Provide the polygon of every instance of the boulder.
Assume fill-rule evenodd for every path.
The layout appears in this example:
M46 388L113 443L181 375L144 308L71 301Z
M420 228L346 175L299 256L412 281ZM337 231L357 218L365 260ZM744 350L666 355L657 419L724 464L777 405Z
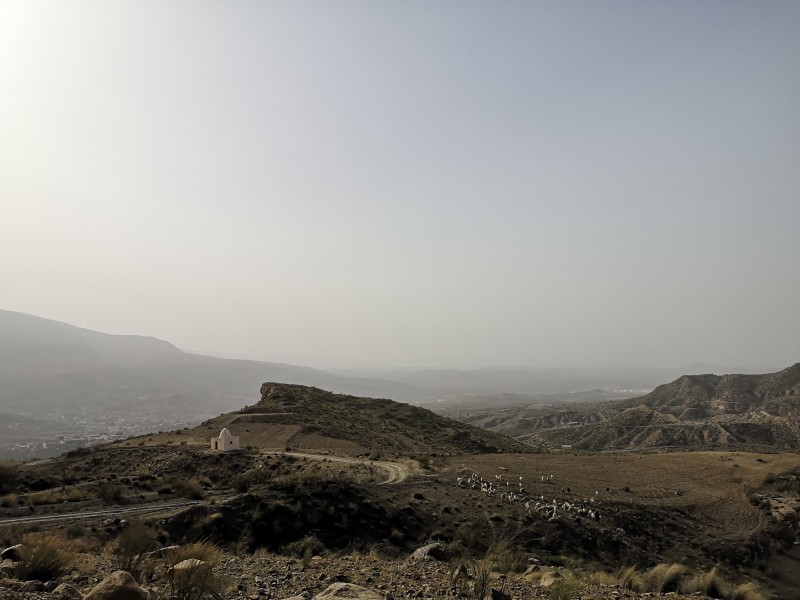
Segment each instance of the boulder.
M411 558L415 560L434 560L441 561L446 559L446 552L444 547L438 543L433 543L419 548L412 553Z
M127 571L116 571L97 584L84 598L84 600L149 600L150 595L147 591L140 587L133 577Z
M4 578L0 580L0 584L1 586L17 590L24 584L24 582L11 578Z
M18 544L7 548L0 552L0 559L5 560L9 560L13 561L18 562L22 560L21 551L23 546L22 544Z
M30 593L35 592L40 592L45 590L45 586L44 582L36 580L30 580L25 582L19 589L20 592Z
M65 583L62 583L56 587L53 591L53 595L59 598L67 600L82 600L83 596L79 590L73 586Z
M16 572L17 567L22 563L16 562L9 559L5 559L0 562L0 575L4 575L13 576Z
M334 583L318 594L314 596L313 600L331 600L340 599L363 600L385 600L382 595L363 587L354 584L346 583Z

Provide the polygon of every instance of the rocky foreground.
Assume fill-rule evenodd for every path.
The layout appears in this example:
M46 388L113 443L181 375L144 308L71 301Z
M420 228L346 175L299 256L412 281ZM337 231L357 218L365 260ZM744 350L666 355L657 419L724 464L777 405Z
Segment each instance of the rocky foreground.
M213 569L220 586L217 592L207 595L218 600L320 600L342 598L369 600L455 598L478 598L475 579L469 573L453 584L454 569L450 563L429 558L388 559L375 553L359 553L317 556L303 559L264 553L242 556L224 553ZM7 576L0 581L0 600L163 600L182 597L175 588L176 573L180 576L180 566L176 565L171 569L165 564L159 564L138 583L127 572L116 570L107 557L86 554L76 557L76 568L52 581L20 581ZM532 564L526 573L502 574L493 571L488 576L487 595L494 600L563 598L600 599L625 599L656 598L663 596L657 593L636 593L621 586L571 581L565 569ZM673 593L663 595L674 600L703 597L703 594L685 595ZM198 563L190 563L188 567L196 567Z

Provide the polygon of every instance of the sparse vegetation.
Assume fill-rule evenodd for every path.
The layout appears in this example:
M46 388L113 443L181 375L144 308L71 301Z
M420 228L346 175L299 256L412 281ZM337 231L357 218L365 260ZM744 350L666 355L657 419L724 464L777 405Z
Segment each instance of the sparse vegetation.
M97 493L98 498L107 504L112 505L125 503L126 499L124 492L124 488L120 485L112 483L103 482L98 486Z
M112 544L111 555L112 563L116 569L129 572L135 579L140 580L147 560L146 553L155 547L155 535L141 520L136 519L131 521Z
M34 533L24 536L20 563L16 566L15 577L22 580L33 580L48 581L54 579L64 573L70 566L75 550L74 544L52 534L46 533Z
M551 600L574 600L576 597L583 584L579 579L570 574L554 582L550 588L550 596Z
M198 542L184 546L169 553L168 559L171 566L169 578L173 599L178 600L198 600L207 596L218 596L222 590L223 585L221 579L215 575L214 569L220 559L220 551L216 546L208 542Z
M14 491L15 488L19 480L19 475L17 469L11 465L0 463L0 494L3 494Z

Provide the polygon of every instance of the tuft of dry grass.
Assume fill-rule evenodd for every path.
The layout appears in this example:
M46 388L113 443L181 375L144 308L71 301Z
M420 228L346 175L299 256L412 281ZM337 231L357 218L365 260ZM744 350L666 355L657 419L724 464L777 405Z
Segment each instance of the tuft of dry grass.
M574 600L578 594L583 585L583 583L573 575L571 574L555 582L554 582L550 588L550 596L551 600Z
M34 493L27 496L27 503L32 506L43 505L57 504L65 502L77 502L85 500L88 498L87 494L81 490L76 488L69 488L65 489L60 489L48 490Z
M21 560L15 571L16 578L22 580L31 580L50 581L62 575L71 565L73 557L77 549L76 545L52 534L38 533L32 533L23 537L23 544L21 552Z
M214 568L219 561L221 553L217 547L208 541L201 541L181 547L169 553L167 558L172 567L170 571L170 583L173 597L177 600L198 600L208 595L219 597L224 585L223 581L214 573ZM184 565L179 564L192 559L196 559L194 564ZM175 569L176 564L179 568Z
M631 566L626 568L624 567L619 570L617 574L617 579L619 584L623 589L627 589L635 591L641 591L644 587L644 583L635 566Z
M644 587L648 592L665 593L679 590L681 582L686 575L687 569L684 565L676 564L669 565L664 563L660 563L649 570L644 576Z
M610 573L603 571L599 571L592 573L587 577L587 581L592 584L609 586L614 585L618 585L619 581L618 577Z
M717 598L728 599L733 597L734 590L733 586L724 579L719 573L716 566L709 571L697 574L683 581L680 587L680 591L687 594L702 593L712 598Z
M221 553L219 549L212 543L208 541L200 541L180 547L170 552L167 556L168 563L173 566L187 559L197 559L209 564L215 565L219 561Z
M146 566L147 558L146 553L155 547L155 535L141 520L135 519L130 522L127 528L122 531L111 548L111 561L116 569L129 572L139 582Z
M766 597L761 590L758 585L752 582L747 583L736 586L733 593L733 600L766 600Z

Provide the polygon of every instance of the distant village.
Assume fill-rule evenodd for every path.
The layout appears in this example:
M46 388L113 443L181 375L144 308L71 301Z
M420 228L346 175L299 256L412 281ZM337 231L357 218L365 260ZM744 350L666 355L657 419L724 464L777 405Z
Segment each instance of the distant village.
M155 415L150 412L134 410L123 416L117 410L113 415L103 411L74 415L49 414L47 421L40 421L41 425L33 429L29 423L17 422L7 423L0 427L3 437L0 443L0 459L15 459L19 460L52 457L77 448L95 445L129 437L162 431L169 431L196 424L215 415L197 415L190 420L164 415Z

